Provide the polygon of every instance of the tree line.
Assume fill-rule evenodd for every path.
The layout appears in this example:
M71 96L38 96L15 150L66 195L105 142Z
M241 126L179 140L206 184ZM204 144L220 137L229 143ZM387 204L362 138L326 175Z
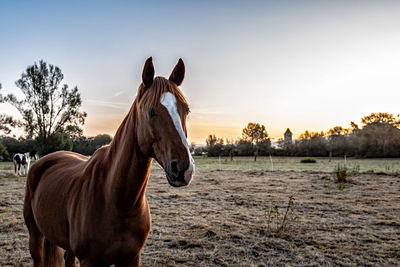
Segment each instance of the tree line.
M206 142L206 146L202 147L194 148L195 155L220 156L230 156L232 160L234 156L253 156L256 161L258 156L263 156L269 154L271 151L271 142L269 137L265 126L258 123L250 122L242 131L242 136L236 141L229 140L225 140L221 138L217 138L215 135L211 134L207 137Z
M256 161L257 155L267 155L272 154L278 156L311 156L315 157L336 156L377 157L400 157L400 125L399 114L396 118L393 114L385 113L373 113L361 119L361 127L353 122L350 123L351 128L344 128L340 126L333 127L326 132L318 132L306 131L300 135L298 139L293 142L280 139L277 147L271 147L271 143L264 126L257 123L249 123L242 131L242 136L235 141L224 140L213 135L208 136L205 147L199 147L195 149L195 155L222 156L254 156Z
M91 155L99 148L104 145L109 144L112 140L112 136L105 134L100 134L93 137L80 136L79 138L73 139L67 136L68 137L64 140L64 144L62 150L66 150L76 152L85 155ZM0 161L11 161L14 154L19 153L23 153L27 152L36 153L37 151L37 144L35 140L31 139L10 137L11 136L0 136ZM51 148L56 151L61 150L59 146L55 147Z

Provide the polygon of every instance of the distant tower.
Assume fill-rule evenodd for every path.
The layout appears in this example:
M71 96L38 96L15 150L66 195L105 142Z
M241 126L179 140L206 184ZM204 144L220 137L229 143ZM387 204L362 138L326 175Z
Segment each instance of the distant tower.
M284 143L292 144L292 133L288 127L286 131L284 134Z

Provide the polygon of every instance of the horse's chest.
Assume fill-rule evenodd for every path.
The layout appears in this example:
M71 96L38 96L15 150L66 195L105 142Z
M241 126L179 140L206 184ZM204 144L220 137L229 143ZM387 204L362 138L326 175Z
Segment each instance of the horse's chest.
M115 264L115 259L124 259L129 258L139 253L145 243L146 239L145 237L144 239L141 232L139 237L137 234L131 233L125 233L121 234L111 242L111 244L104 253L106 256L109 255L111 259L114 259L113 261Z
M91 234L81 235L82 239L76 244L76 253L79 258L80 254L82 258L103 258L104 262L116 263L117 260L128 259L138 254L144 245L150 230L150 216L140 216L142 217L130 218L125 218L118 220L114 220L106 219L99 223L96 227L92 228Z

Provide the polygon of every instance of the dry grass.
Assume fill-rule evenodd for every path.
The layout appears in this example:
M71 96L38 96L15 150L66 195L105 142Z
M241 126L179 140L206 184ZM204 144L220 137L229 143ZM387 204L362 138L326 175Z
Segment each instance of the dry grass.
M220 171L201 171L197 173L194 182L187 188L173 188L168 185L162 170L153 170L148 189L147 195L151 209L153 225L149 238L142 252L142 266L277 266L290 265L297 266L340 265L349 266L362 265L379 266L400 265L400 178L396 176L369 174L362 174L352 177L351 182L346 184L335 184L333 174L309 172ZM30 266L31 262L27 247L27 232L22 220L22 208L25 179L2 173L0 177L0 266ZM280 234L268 230L268 221L267 208L273 203L282 211L286 210L291 194L295 197L294 210L296 214L296 220Z

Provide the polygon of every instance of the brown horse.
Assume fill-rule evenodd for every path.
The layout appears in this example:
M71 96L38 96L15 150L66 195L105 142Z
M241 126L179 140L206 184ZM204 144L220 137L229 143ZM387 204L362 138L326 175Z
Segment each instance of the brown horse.
M162 77L154 77L152 58L148 58L143 69L142 80L137 96L110 145L98 149L90 159L82 155L64 151L56 152L43 157L34 164L28 174L24 207L24 217L29 233L29 247L35 266L62 266L62 249L64 249L65 266L75 266L75 259L78 258L81 266L138 266L140 262L140 252L146 241L151 225L150 213L145 193L153 157L164 168L169 184L176 187L189 185L194 171L194 162L189 151L186 139L186 117L189 111L188 105L178 87L184 79L185 69L183 61L179 60L168 80Z

